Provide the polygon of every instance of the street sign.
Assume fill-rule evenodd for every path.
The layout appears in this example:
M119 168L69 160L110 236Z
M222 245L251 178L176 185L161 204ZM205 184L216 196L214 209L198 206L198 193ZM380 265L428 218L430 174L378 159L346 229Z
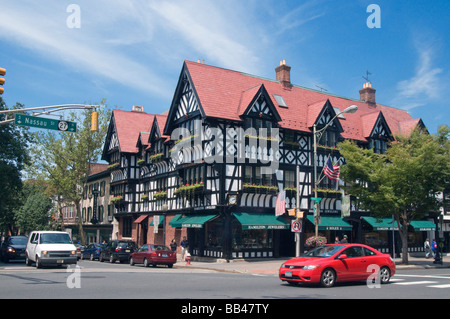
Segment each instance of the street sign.
M311 197L311 201L312 200L316 203L320 203L322 199L322 198Z
M291 232L301 232L302 230L302 222L299 220L293 220L291 224Z
M33 116L26 115L22 114L15 114L15 124L25 126L39 128L71 132L76 132L76 122L72 122L68 121L52 119Z

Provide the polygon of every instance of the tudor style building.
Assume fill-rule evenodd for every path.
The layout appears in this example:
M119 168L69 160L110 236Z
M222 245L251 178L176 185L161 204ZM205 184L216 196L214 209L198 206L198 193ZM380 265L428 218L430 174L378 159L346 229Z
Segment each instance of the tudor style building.
M354 140L361 146L383 154L394 135L408 134L417 126L425 127L420 119L414 119L405 111L375 103L375 91L368 82L360 91L360 99L345 98L293 85L290 81L290 68L283 60L276 69L276 80L270 80L239 72L185 60L168 112L158 115L151 115L144 112L142 107L134 107L132 112L114 110L104 148L103 159L110 163L112 201L115 206L115 216L119 221L118 238L131 238L139 243L154 242L168 244L173 238L179 244L183 236L188 236L192 255L232 259L237 258L293 256L295 247L293 234L290 230L290 217L274 215L276 198L280 190L286 190L286 209L298 207L308 215L304 227L307 236L313 234L314 221L311 217L313 209L313 125L318 129L328 126L318 143L317 165L321 170L329 154L335 163L340 157L335 144L345 139ZM325 178L319 186L322 221L318 230L330 240L345 234L354 241L365 242L381 247L388 246L388 238L380 232L376 233L377 224L369 218L370 213L360 211L352 201L350 216L341 217L341 194L335 182ZM343 109L355 104L359 110L353 114L339 114ZM299 203L296 202L297 184L299 188ZM297 165L300 173L296 176Z

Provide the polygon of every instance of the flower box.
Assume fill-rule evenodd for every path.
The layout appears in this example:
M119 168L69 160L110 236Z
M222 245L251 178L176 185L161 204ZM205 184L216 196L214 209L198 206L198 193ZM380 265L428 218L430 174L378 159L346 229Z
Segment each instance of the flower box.
M161 192L157 192L153 194L153 199L158 200L166 199L167 197L167 191L159 191Z

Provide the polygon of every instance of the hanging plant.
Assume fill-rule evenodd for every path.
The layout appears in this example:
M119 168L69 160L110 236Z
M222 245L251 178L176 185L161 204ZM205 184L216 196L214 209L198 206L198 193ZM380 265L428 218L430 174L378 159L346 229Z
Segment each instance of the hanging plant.
M327 239L325 237L321 236L311 236L306 240L305 245L308 247L313 248L325 245L327 243Z

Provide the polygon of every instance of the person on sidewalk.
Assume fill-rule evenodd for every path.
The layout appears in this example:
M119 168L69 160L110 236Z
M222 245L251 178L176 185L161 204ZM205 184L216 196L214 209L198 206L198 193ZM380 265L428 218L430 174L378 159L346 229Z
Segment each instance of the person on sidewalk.
M430 242L429 243L429 238L426 238L424 245L425 254L425 258L427 259L431 257L433 255Z
M181 260L184 261L185 259L185 257L188 252L189 247L189 243L186 237L187 236L184 236L182 241L181 241L180 245L182 249L181 254Z

